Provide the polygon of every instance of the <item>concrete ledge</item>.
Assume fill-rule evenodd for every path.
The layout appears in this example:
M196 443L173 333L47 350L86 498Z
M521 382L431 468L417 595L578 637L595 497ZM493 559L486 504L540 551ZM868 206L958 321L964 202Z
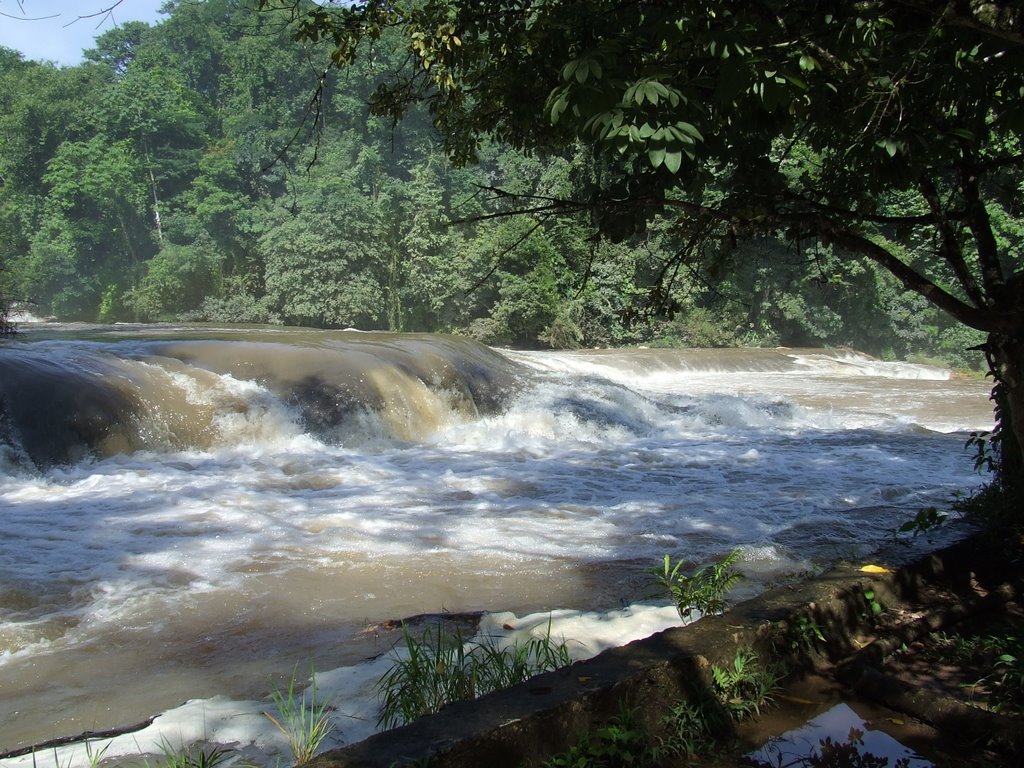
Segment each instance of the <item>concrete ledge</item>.
M731 662L738 646L748 646L784 659L792 666L811 665L815 660L797 656L792 630L798 616L810 617L826 636L832 662L858 657L873 628L866 591L872 590L886 612L918 606L930 588L941 587L975 600L977 580L999 577L985 571L996 564L983 543L969 539L887 573L865 574L852 565L840 565L819 578L772 590L732 608L726 615L705 618L693 625L667 630L554 672L540 675L520 685L472 701L454 703L437 714L314 758L308 768L388 767L429 762L430 768L486 765L492 768L522 766L570 748L585 731L617 714L623 706L635 708L642 723L657 732L661 716L675 701L699 696L711 687L710 665Z

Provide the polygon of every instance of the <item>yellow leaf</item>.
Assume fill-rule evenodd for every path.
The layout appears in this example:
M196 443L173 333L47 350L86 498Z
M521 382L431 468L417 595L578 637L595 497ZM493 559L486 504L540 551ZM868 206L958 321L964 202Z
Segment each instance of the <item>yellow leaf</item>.
M866 573L893 573L893 571L884 567L878 565L868 564L860 567L859 571Z

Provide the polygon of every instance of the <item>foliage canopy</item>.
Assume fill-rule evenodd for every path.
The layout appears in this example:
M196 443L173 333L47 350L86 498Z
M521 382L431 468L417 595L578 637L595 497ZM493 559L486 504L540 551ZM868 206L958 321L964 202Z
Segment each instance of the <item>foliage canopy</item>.
M680 262L692 258L708 238L741 239L773 232L798 243L834 245L851 256L865 256L960 323L988 334L986 349L996 378L1004 452L1019 475L1024 416L1024 283L1019 225L1007 223L1021 204L1021 130L1024 125L1024 7L1018 2L872 0L862 3L785 1L640 3L621 0L429 0L401 3L372 0L329 9L292 0L260 0L262 8L287 8L299 18L298 40L330 40L334 65L348 67L386 33L398 30L408 54L400 67L378 85L370 101L374 113L402 119L414 103L426 102L455 162L474 160L486 136L532 152L554 152L580 140L597 151L604 162L591 187L572 199L531 199L523 210L589 211L605 233L620 238L635 232L656 214L665 212L693 247L679 251ZM903 243L926 243L923 258L907 259Z

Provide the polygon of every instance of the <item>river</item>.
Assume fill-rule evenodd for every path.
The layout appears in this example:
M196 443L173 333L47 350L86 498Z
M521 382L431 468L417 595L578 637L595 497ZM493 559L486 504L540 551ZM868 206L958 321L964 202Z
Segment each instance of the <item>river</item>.
M740 546L747 591L840 558L860 557L891 538L891 530L926 505L948 506L953 493L981 483L963 446L968 432L992 426L987 382L952 378L937 367L881 362L849 350L644 350L508 353L456 338L282 329L29 326L0 350L0 753L51 738L140 721L189 700L264 698L271 682L312 661L322 671L352 665L385 650L368 625L423 612L613 610L650 598L649 568L670 552L700 563Z

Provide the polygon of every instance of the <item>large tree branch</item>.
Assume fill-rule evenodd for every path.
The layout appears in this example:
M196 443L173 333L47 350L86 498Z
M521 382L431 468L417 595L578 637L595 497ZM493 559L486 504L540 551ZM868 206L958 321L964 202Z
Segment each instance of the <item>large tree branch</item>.
M997 303L1001 304L1005 299L1006 278L998 255L999 251L987 209L982 198L979 182L979 173L973 158L973 153L965 149L964 154L965 160L960 169L960 185L965 201L967 212L967 224L974 236L982 281L986 294Z
M907 289L917 293L961 323L985 332L1014 333L1020 326L1022 318L1016 313L997 312L987 309L975 307L961 300L940 287L907 265L879 244L858 233L836 227L833 222L819 221L814 224L814 229L819 235L835 244L865 256L888 271L902 283Z
M778 212L756 220L738 220L726 210L718 210L684 201L663 201L667 204L686 210L692 215L703 217L714 217L763 230L780 229L784 224L795 225L807 232L852 252L861 254L882 267L899 280L904 287L920 295L958 321L973 328L989 333L995 332L1011 336L1017 335L1024 324L1024 310L1009 297L994 307L983 301L981 306L973 306L950 293L902 261L888 250L866 236L847 227L840 221L824 215L810 215L805 212ZM996 284L1005 288L1005 283Z
M798 203L817 213L838 217L847 221L863 222L891 226L901 226L928 225L933 223L933 217L927 214L908 216L895 216L860 212L818 202L795 193L787 193L787 200ZM956 219L958 214L946 214L947 218Z
M896 277L905 288L920 295L961 323L982 331L1015 335L1024 323L1024 310L1002 303L997 307L988 306L980 287L970 278L964 288L971 301L980 300L978 307L955 296L902 261L884 247L848 226L842 219L830 216L822 211L776 211L754 218L748 218L728 208L716 208L680 199L663 199L656 196L639 196L621 200L577 201L534 195L520 195L495 187L484 187L500 198L540 201L544 204L467 218L456 224L525 214L546 216L611 207L663 206L680 210L697 222L715 220L734 227L766 232L795 227L806 233L866 257ZM931 215L922 217L924 222L934 226L935 222ZM964 262L965 278L970 276Z
M984 296L969 268L963 254L957 234L941 204L937 189L930 178L923 176L919 183L919 189L929 208L933 219L932 223L938 232L940 242L939 251L944 260L949 264L964 290L965 294L974 306L981 308L985 306Z

